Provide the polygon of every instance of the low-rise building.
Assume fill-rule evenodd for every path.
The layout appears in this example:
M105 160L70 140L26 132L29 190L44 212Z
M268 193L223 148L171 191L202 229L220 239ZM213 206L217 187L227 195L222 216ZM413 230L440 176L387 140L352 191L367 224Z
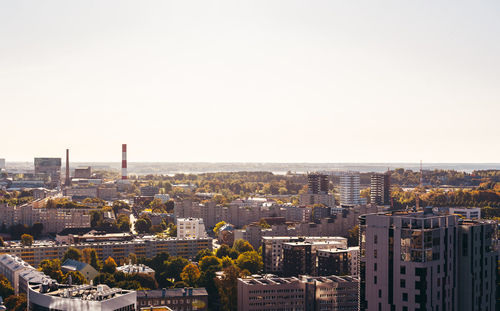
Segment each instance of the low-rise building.
M142 309L149 310L148 308L153 307L165 306L175 311L200 310L205 311L209 309L207 308L208 302L208 294L205 288L171 288L173 289L150 290L141 290L137 291L137 307Z
M104 311L135 311L137 295L135 291L116 288L110 288L106 285L99 285L95 286L89 285L80 285L74 286L54 283L29 285L28 296L29 310L81 310Z
M128 263L130 264L120 266L116 268L117 270L126 274L146 274L152 276L153 278L155 274L155 270L143 264L134 264Z
M19 293L19 281L20 277L19 277L21 273L27 270L31 270L34 268L20 258L16 256L9 254L2 254L0 257L0 274L4 275L11 284L14 289L16 295Z
M64 261L65 262L61 265L61 269L63 273L66 273L72 271L77 271L81 273L85 278L88 284L89 283L90 283L99 273L95 268L90 265L86 263L70 259L68 259Z

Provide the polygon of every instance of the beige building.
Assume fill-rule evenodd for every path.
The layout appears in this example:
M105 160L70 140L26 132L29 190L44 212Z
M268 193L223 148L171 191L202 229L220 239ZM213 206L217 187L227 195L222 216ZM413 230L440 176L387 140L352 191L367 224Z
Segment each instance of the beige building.
M318 277L304 276L283 278L272 275L264 275L245 278L239 278L237 287L238 291L238 311L263 311L286 310L321 311L325 310L338 311L353 311L357 310L358 293L358 279L349 276L343 277L334 276Z
M70 259L68 259L62 263L61 268L62 272L66 273L72 271L77 271L81 273L85 278L88 284L89 283L90 283L99 273L95 268L90 265L86 263Z

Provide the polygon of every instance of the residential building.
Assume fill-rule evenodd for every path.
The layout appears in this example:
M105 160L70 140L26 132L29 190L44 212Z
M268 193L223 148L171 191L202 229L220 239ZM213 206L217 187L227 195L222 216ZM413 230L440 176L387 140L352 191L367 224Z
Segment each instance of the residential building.
M374 174L371 176L370 187L370 203L380 205L391 205L390 198L391 191L390 178L390 172L388 172L384 174Z
M88 284L89 283L100 273L95 269L95 268L90 265L86 263L70 259L66 259L62 264L61 266L61 270L64 274L65 273L73 271L77 271L81 273L85 278Z
M52 279L48 276L46 275L42 272L32 267L29 269L27 269L23 271L19 274L19 293L22 293L27 294L28 292L28 286L30 283L34 283L38 284L56 282L56 281Z
M207 237L207 232L206 234L204 223L202 218L177 218L177 238L203 238Z
M318 204L322 204L326 206L331 207L335 206L335 201L333 195L328 194L329 186L329 182L328 175L313 173L315 174L308 174L308 189L307 193L301 194L300 199L300 204L305 206Z
M265 273L282 274L283 272L283 265L284 255L283 248L285 243L294 242L337 242L337 248L347 248L347 239L342 237L320 236L312 236L300 237L296 236L292 237L288 236L274 237L268 237L264 236L262 239L262 246L263 268Z
M359 279L349 276L337 276L333 275L327 276L318 276L316 277L303 275L299 277L301 282L305 282L307 291L306 298L306 310L323 311L358 311L358 291Z
M92 198L96 198L98 195L98 188L96 187L73 187L69 188L65 188L62 193L66 196L76 199Z
M117 188L116 186L102 185L104 186L99 186L97 189L97 197L103 200L111 201L117 199L118 197L118 193Z
M306 303L306 283L300 281L297 277L285 278L280 278L273 275L253 278L239 278L237 286L238 292L238 311L295 310L306 310L305 301Z
M126 274L146 274L152 276L153 278L155 274L155 270L143 264L133 264L129 262L129 264L123 265L116 268L117 270Z
M495 310L496 297L497 271L498 253L496 249L497 229L498 223L488 220L459 221L458 240L458 277L456 286L458 301L458 310L481 311L491 311Z
M454 215L452 214L458 215L466 219L481 219L481 208L476 208L456 207L450 207L449 210L449 214Z
M302 274L313 275L317 275L317 252L321 249L336 249L344 245L342 242L334 241L295 241L291 242L287 242L282 244L283 256L283 276L297 276Z
M4 275L11 284L14 289L16 295L19 293L19 277L21 273L27 270L31 270L34 268L20 258L16 256L9 254L0 254L0 274Z
M358 279L349 276L341 277L336 276L316 277L304 275L297 277L280 277L270 274L261 276L256 275L248 278L239 278L237 286L238 290L238 311L263 311L286 310L318 311L322 310L343 311L353 311L357 310L358 291Z
M360 196L360 177L359 172L344 172L340 177L340 204L343 206L354 206L362 203Z
M158 199L161 200L162 203L165 203L169 201L170 200L170 196L167 194L155 194L154 197L154 199Z
M322 276L334 275L343 276L343 275L358 276L358 267L359 251L359 247L350 247L346 249L334 248L336 249L319 249L317 252L317 275Z
M150 197L154 197L155 195L159 193L159 187L151 186L144 186L140 188L140 192L141 196Z
M5 159L1 158L0 159L0 171L5 169L6 168L6 164L4 163L6 163Z
M32 246L24 246L20 245L0 247L0 253L7 253L19 257L31 265L38 266L43 259L58 259L62 258L69 247L76 248L80 250L87 248L92 248L96 250L99 260L104 261L109 257L113 257L118 262L126 259L130 253L134 253L139 257L153 257L162 252L166 252L172 256L180 256L189 259L194 258L199 251L206 249L212 250L212 238L194 239L158 238L151 236L147 236L129 241L123 241L115 242L111 241L105 242L93 242L73 244L57 244L53 242L42 241L36 241Z
M99 285L95 286L89 285L71 285L52 283L49 284L43 283L41 284L29 285L28 297L29 309L34 311L51 310L81 310L104 311L135 311L137 295L135 291L131 290L125 290L118 288L110 288L106 285Z
M201 310L204 311L208 310L208 295L205 288L169 288L171 289L151 290L137 290L137 308L146 308L147 311L149 307L165 306L174 311Z
M494 310L494 303L496 276L497 251L494 242L496 238L496 223L492 221L462 221L455 215L442 215L434 213L431 208L427 208L422 212L395 212L363 215L360 219L360 310L439 310L444 311L459 310Z

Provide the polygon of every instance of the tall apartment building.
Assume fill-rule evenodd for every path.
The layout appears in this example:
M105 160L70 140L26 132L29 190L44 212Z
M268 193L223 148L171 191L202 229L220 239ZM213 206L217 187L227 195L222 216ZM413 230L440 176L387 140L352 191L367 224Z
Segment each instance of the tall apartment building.
M498 253L495 249L494 243L497 237L497 222L483 220L481 221L459 221L458 240L458 279L457 284L458 310L483 311L491 311L495 310L496 291L495 291L497 271Z
M177 218L177 238L206 238L207 236L203 219L199 218Z
M264 266L263 267L265 273L282 274L283 272L283 263L284 257L283 244L291 242L338 242L338 248L347 248L347 239L342 237L321 237L317 236L295 237L266 237L262 237L262 254Z
M248 278L239 278L237 286L238 290L238 311L263 311L286 310L320 311L320 310L343 311L353 311L357 310L358 288L358 280L351 277L326 276L328 277L314 277L305 275L298 277L293 277L283 278L272 275L265 275Z
M0 159L0 171L6 168L6 164L4 163L6 163L5 159L1 158Z
M456 215L438 215L428 208L423 212L413 213L399 212L380 214L369 214L360 217L360 310L438 310L442 311L463 310L494 310L495 287L497 254L493 246L493 238L496 234L495 224L491 222L461 222Z
M15 294L19 294L19 286L20 274L25 271L35 269L20 258L9 254L2 254L0 257L0 274L5 276L9 281L14 289Z
M361 204L360 191L360 177L359 172L345 172L340 177L340 204L343 206L352 206L356 205Z
M383 174L372 174L370 182L370 202L374 204L381 205L390 205L390 196L391 192L390 187L390 172Z
M307 193L301 194L300 197L300 201L301 205L308 205L323 204L329 207L334 207L335 201L333 195L328 194L329 182L328 176L323 174L308 174L308 189Z

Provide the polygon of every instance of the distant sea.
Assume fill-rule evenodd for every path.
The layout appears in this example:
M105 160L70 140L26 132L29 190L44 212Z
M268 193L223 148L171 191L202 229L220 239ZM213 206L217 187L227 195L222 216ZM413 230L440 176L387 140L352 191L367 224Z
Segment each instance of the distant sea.
M216 162L212 163L206 162L128 162L128 173L141 175L154 174L199 173L253 171L263 171L272 172L276 174L284 174L289 171L295 173L304 173L316 171L338 173L345 171L374 172L383 172L388 169L405 168L403 169L419 170L420 163L262 163L252 162L248 163L238 162ZM484 170L493 169L500 170L500 163L423 163L422 168L426 170L442 169L469 172L476 170ZM122 164L118 162L70 162L71 169L81 166L91 166L93 170L119 170ZM33 162L6 162L7 171L33 171Z

